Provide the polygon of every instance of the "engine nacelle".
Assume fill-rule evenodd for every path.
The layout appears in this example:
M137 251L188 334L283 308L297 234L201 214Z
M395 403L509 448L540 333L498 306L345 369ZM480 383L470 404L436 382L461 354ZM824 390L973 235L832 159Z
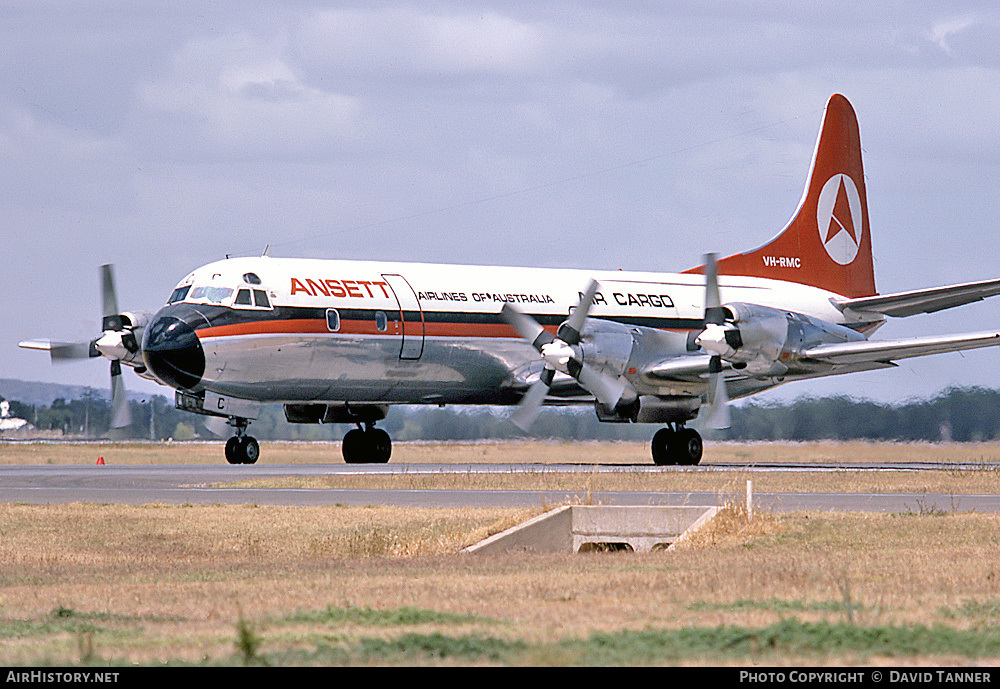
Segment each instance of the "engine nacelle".
M601 422L626 423L684 423L695 418L701 405L701 398L693 396L675 396L665 397L649 395L640 395L629 404L621 405L612 410L597 402L594 407L598 418Z
M597 319L587 319L581 333L581 340L578 346L584 362L617 378L623 374L630 359L635 342L630 327L614 322Z
M116 359L131 366L145 369L140 345L144 329L150 320L150 316L148 312L137 311L105 316L102 323L104 335L96 341L95 345L100 352L111 359Z
M817 345L865 340L863 335L848 328L802 314L749 303L732 303L724 305L725 321L721 324L711 324L697 337L697 343L711 353L717 355L737 369L744 369L750 374L764 376L782 376L800 362L804 349Z

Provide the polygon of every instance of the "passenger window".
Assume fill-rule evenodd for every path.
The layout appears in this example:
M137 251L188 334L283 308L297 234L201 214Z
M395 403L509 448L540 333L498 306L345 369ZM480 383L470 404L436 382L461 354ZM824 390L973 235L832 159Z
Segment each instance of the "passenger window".
M254 294L255 302L258 307L270 308L270 303L264 290L253 290Z
M339 312L335 309L327 309L326 314L327 325L329 330L333 332L339 331L340 327L340 321Z
M244 305L248 306L251 305L250 291L246 289L240 289L234 301L234 304L239 305Z
M377 311L375 315L376 327L379 332L385 332L387 329L387 316L385 312L381 311Z

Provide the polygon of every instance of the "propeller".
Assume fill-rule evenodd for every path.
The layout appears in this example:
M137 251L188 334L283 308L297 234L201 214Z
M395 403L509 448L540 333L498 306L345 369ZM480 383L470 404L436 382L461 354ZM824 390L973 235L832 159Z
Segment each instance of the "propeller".
M595 280L591 282L576 308L572 310L568 319L559 325L555 337L530 316L508 303L502 307L501 317L540 353L545 364L539 379L532 384L511 417L512 422L523 431L527 431L537 416L552 384L556 371L568 374L605 406L614 409L627 389L625 383L584 363L580 346L581 333L599 286Z
M712 353L709 363L709 384L707 394L707 402L706 419L709 426L718 429L730 427L731 421L728 406L729 401L723 374L721 351L733 345L731 331L725 327L725 311L721 304L716 258L716 253L705 254L705 281L706 289L702 332L695 340L697 344Z
M115 428L131 425L131 417L124 382L122 376L121 359L129 354L137 352L138 348L134 332L125 326L119 312L112 265L101 265L100 274L102 301L102 336L92 340L79 342L32 341L20 343L21 347L48 350L52 363L63 363L69 361L104 356L110 360L111 426Z
M94 344L94 348L111 360L110 370L111 382L111 426L117 428L131 425L131 419L120 361L126 352L135 349L135 338L133 333L125 328L120 315L112 265L106 264L100 268L102 300L102 327L105 332Z

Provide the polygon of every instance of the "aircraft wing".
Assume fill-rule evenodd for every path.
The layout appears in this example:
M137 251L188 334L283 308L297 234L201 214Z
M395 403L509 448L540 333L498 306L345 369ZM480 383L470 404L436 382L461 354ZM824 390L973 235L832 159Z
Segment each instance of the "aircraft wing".
M803 351L798 358L804 363L825 364L835 367L875 364L890 367L895 360L1000 345L1000 332L991 331L982 333L912 338L893 340L860 341L813 346ZM710 373L710 355L691 355L668 359L654 364L643 370L643 375L649 378L663 380L691 380ZM723 368L728 371L732 368L727 362L723 362Z
M1000 293L1000 279L990 280L876 296L848 299L839 299L834 302L840 310L849 309L856 311L873 312L895 317L903 317L923 313L930 313L982 300Z
M982 333L942 336L934 336L882 341L862 341L819 345L803 350L802 357L835 365L855 364L875 362L887 363L894 360L984 347L1000 345L1000 332L986 332Z

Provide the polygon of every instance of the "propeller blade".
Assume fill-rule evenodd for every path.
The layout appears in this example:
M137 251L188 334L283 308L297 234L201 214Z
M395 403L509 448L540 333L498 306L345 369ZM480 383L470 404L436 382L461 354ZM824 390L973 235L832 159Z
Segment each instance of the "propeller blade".
M93 342L66 342L46 340L30 340L18 342L18 347L49 352L52 361L57 362L99 356L99 352L94 349Z
M17 344L27 349L38 349L47 350L52 363L57 364L100 356L100 352L94 349L94 342L54 342L47 340L34 340L30 342L21 342Z
M124 382L122 376L121 365L118 360L112 360L111 365L111 427L118 428L131 425L131 417Z
M571 345L579 344L581 337L581 333L600 284L592 280L576 307L572 311L568 319L559 326L557 333L558 338Z
M50 343L49 352L52 363L60 363L68 361L91 358L100 355L95 349L91 340L86 342L75 342L71 343L55 342Z
M105 264L100 267L101 279L102 305L102 316L106 317L119 314L118 304L114 281L113 268L112 264Z
M552 375L548 375L546 381L546 374L555 373L552 369L546 368L540 378L533 383L509 419L520 429L525 432L529 430L540 410L550 386Z
M706 404L704 410L704 415L707 425L712 428L719 429L729 428L731 424L729 409L729 400L724 377L721 357L716 355L711 357L709 364L710 376L706 393Z
M719 290L716 254L709 253L704 256L705 264L705 282L706 286L705 305L703 321L705 325L712 324L721 324L725 322L725 313L721 305L721 299Z
M595 396L597 400L610 409L614 409L622 398L626 388L625 384L620 380L584 364L581 367L579 372L575 377L583 388Z
M211 416L206 419L203 423L205 429L219 437L223 437L229 435L229 430L228 419L223 417Z
M542 346L550 343L556 338L547 331L533 318L509 304L505 303L501 310L501 317L538 351L541 352Z

